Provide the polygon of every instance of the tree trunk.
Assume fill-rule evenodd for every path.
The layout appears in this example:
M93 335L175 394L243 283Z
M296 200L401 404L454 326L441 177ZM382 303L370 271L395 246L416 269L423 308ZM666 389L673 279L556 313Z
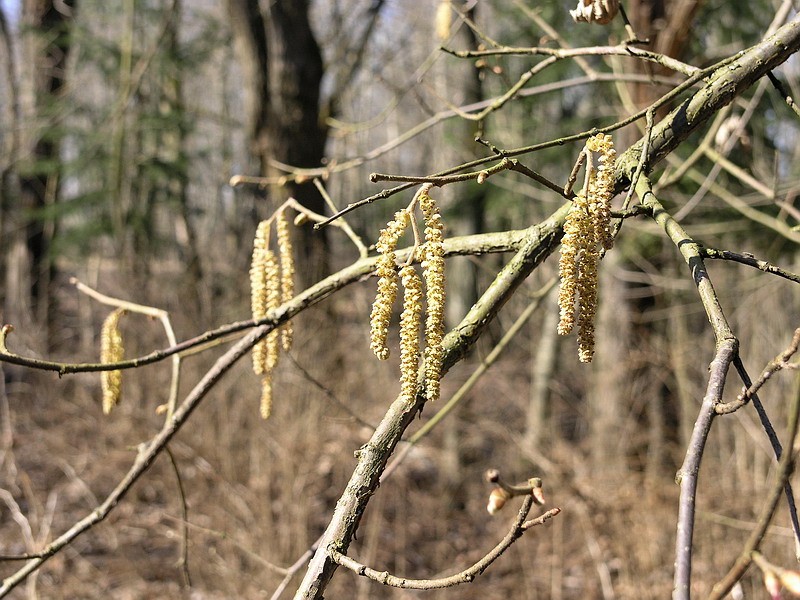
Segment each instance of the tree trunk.
M261 175L277 177L286 174L287 167L318 167L322 164L327 137L327 129L322 122L320 112L320 85L323 73L323 65L320 50L310 26L307 0L275 0L262 8L257 0L228 0L229 11L245 81L248 85L248 128L252 153L258 160ZM309 226L303 226L298 248L302 267L298 272L303 284L312 284L327 272L327 245L324 230L314 230ZM326 213L323 199L314 186L307 182L299 183L290 177L285 186L272 186L268 191L271 209L263 213L269 213L290 195L314 212Z
M32 316L41 323L48 324L51 319L51 283L55 275L55 266L50 250L56 224L54 218L46 216L45 210L58 200L60 180L59 99L65 86L68 56L71 48L71 29L77 0L66 0L57 3L50 0L25 0L22 5L24 39L22 50L24 72L20 74L23 81L22 113L30 136L22 142L22 156L29 157L17 170L19 184L18 211L23 221L17 225L24 236L25 255L29 266L30 280L18 285L27 285Z

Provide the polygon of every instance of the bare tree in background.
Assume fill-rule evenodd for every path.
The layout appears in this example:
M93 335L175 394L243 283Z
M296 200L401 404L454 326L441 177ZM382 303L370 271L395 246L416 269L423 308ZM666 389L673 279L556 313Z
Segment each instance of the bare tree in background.
M16 314L24 314L24 306L29 306L36 320L47 328L51 318L52 282L55 272L55 264L49 253L56 222L45 214L59 198L60 129L62 105L59 99L66 85L67 63L72 46L71 31L78 2L73 0L58 2L42 0L25 0L22 4L23 41L19 60L15 63L19 82L8 80L11 87L18 86L19 111L12 116L23 121L10 123L13 132L22 132L16 155L11 157L17 176L18 191L13 195L15 223L9 228L26 252L10 251L7 255L10 260L23 262L8 267L8 272L15 276L7 291L7 299L12 302ZM12 62L11 47L7 46L8 60ZM12 199L5 197L6 206L10 208Z
M320 193L306 181L302 183L292 180L281 186L275 184L287 173L287 166L303 168L319 168L323 161L327 136L327 130L320 100L323 69L321 52L310 25L308 1L281 0L264 4L256 0L228 0L228 6L249 101L248 116L248 134L252 151L257 158L261 176L270 178L273 183L268 187L271 203L276 206L290 195L312 211L323 214L326 209ZM300 252L309 267L303 274L304 283L311 284L327 272L327 247L324 234L305 228Z

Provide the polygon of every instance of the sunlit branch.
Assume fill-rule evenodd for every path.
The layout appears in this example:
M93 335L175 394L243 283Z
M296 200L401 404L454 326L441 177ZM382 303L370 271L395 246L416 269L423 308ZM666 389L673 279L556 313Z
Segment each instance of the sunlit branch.
M579 56L627 56L641 59L659 64L668 69L690 76L701 70L697 67L687 64L665 55L640 49L630 45L621 45L619 46L601 46L578 48L565 48L559 49L543 47L504 47L493 49L470 51L457 51L446 48L441 49L446 52L460 58L474 58L486 56L509 55L523 56L528 55L542 55L561 59Z

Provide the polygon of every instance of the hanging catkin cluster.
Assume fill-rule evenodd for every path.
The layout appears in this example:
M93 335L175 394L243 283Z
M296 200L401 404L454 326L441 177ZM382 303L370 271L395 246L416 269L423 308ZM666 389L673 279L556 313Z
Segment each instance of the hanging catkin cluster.
M275 309L293 297L294 289L294 264L287 217L282 209L275 217L280 265L274 252L270 249L271 227L271 220L262 221L258 226L255 237L250 270L251 300L251 309L253 320L259 320L265 318L270 310ZM286 322L280 330L274 328L252 348L253 371L262 378L260 410L262 418L267 419L271 413L272 399L272 373L278 361L281 339L284 350L290 350L292 339L291 322Z
M101 331L101 342L100 359L101 363L112 363L121 361L124 357L123 341L119 327L119 319L126 312L121 307L109 313L104 321ZM102 407L104 414L109 414L119 401L121 396L122 376L122 370L101 371Z
M558 298L560 310L559 335L568 335L578 322L579 361L591 363L594 353L594 322L597 300L598 266L603 250L609 250L613 243L610 222L610 204L613 193L613 170L616 153L610 135L599 134L587 140L586 147L590 155L587 165L589 172L587 177L588 185L575 198L565 221L559 266L560 284ZM594 170L591 159L591 153L599 153L599 168Z
M376 271L379 277L378 290L371 314L371 349L379 359L385 360L390 354L387 341L392 309L398 290L398 281L402 282L404 290L403 309L400 320L401 396L408 401L413 401L418 391L418 372L420 349L419 338L422 314L423 284L415 268L410 264L403 266L398 275L395 252L398 240L411 220L410 213L413 206L398 212L382 231L376 247L381 254ZM444 275L444 250L441 217L435 201L428 196L427 192L422 192L418 198L425 222L425 242L416 250L422 263L425 284L427 313L425 328L426 343L425 358L426 397L430 400L438 399L443 353Z

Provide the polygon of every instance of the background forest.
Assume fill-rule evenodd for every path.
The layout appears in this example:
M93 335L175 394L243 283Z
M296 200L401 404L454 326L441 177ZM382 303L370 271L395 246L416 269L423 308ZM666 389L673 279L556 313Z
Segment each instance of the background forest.
M324 216L396 184L370 182L370 172L425 176L492 154L475 136L498 148L518 148L613 124L647 107L685 79L686 73L617 53L561 59L531 77L511 100L477 120L473 117L505 93L543 56L505 53L463 58L443 49L615 46L628 37L620 16L607 25L574 23L564 2L396 0L24 0L3 3L0 15L0 302L11 354L66 363L95 363L99 357L101 324L113 307L82 291L76 280L107 296L168 311L176 340L167 339L157 315L127 314L120 321L126 357L138 357L250 317L249 268L256 226L289 197ZM716 343L693 279L675 245L650 218L628 218L601 265L594 362L578 362L575 338L556 335L558 255L539 265L442 381L442 399L427 406L398 447L403 456L376 490L347 554L377 570L419 579L446 576L478 561L507 531L517 505L488 516L485 470L496 467L512 483L541 476L548 508L558 506L562 514L529 532L474 582L458 588L422 592L392 589L339 568L326 592L326 598L665 598L672 592L680 469L706 389ZM275 598L292 594L357 462L353 453L365 445L399 390L397 359L379 363L370 351L369 318L376 280L365 276L294 317L294 348L283 354L274 376L274 406L269 420L259 418L260 382L246 357L220 379L159 457L107 516L24 579L11 598ZM122 400L110 415L103 415L99 374L38 371L3 359L0 385L0 574L8 578L46 545L102 504L164 422L174 364L167 360L123 371ZM754 257L796 273L800 270L800 119L765 76L717 113L650 173L669 212L704 248L732 250L746 263ZM757 411L750 405L716 420L705 449L697 503L692 592L705 595L729 568L752 531L775 479L775 454ZM789 0L628 0L624 7L642 47L703 69L760 41L798 14ZM709 273L752 379L787 346L800 322L800 288L795 281L730 261L706 261ZM521 173L506 169L485 179L433 188L448 237L527 228L550 217L565 198ZM376 242L381 228L410 200L414 190L369 202L345 216L350 228L293 226L298 291L351 264ZM446 323L455 327L511 257L494 252L448 258ZM182 352L177 398L184 398L242 331ZM561 187L566 183L584 140L519 157L522 162ZM789 512L782 502L761 545L765 557L789 569L797 566ZM780 373L763 388L761 398L781 441L787 436L793 375ZM773 71L784 93L800 99L800 65L795 54ZM759 570L751 568L734 589L736 597L766 597ZM643 136L645 119L612 132L619 154ZM733 401L742 389L734 373L722 400ZM440 421L435 416L457 392L457 406ZM669 103L652 113L658 121L674 106Z

